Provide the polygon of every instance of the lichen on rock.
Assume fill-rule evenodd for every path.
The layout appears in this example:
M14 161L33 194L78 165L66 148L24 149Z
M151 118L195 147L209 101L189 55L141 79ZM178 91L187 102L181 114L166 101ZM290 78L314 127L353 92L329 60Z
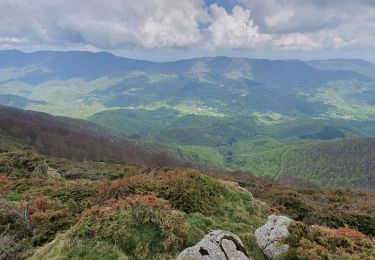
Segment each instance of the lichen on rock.
M201 260L247 260L251 259L247 255L247 253L241 240L233 233L221 230L217 230L209 233L199 242L194 246L186 249L178 255L177 259L180 260L188 259Z
M282 240L286 238L289 234L288 228L293 220L285 216L270 215L266 224L261 227L257 229L255 233L257 242L260 247L265 255L269 258L274 258L280 255L285 252L289 249L289 245L285 244L282 244Z

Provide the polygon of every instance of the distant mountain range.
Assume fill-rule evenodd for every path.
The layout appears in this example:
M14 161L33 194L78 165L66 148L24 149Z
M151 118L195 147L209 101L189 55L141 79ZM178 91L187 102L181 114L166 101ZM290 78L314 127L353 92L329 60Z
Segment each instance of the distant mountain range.
M14 103L27 108L24 102L17 102L18 96L31 99L29 108L77 117L88 117L102 110L124 108L165 106L180 110L192 110L185 113L213 113L226 115L235 113L272 112L293 116L298 115L321 115L339 118L374 119L374 111L375 89L372 83L375 76L375 64L359 60L334 60L305 62L296 60L267 60L223 57L194 59L160 63L128 59L114 56L108 53L72 52L56 52L46 51L31 53L25 53L17 51L0 51L0 70L1 94L14 94ZM81 115L65 109L64 105L78 104L88 111ZM35 104L35 100L50 103L45 105ZM55 96L54 92L62 95Z
M146 147L161 145L180 159L222 168L249 170L256 174L279 178L286 175L294 175L321 185L359 187L373 182L375 168L372 162L374 156L375 116L375 64L362 60L346 59L305 61L295 60L271 60L222 57L200 58L161 63L123 58L107 53L43 51L28 53L13 50L0 52L0 104L50 113L56 115L88 120L109 128L136 141ZM313 162L308 162L305 158L315 158ZM345 165L352 160L354 167ZM354 154L351 160L350 153Z

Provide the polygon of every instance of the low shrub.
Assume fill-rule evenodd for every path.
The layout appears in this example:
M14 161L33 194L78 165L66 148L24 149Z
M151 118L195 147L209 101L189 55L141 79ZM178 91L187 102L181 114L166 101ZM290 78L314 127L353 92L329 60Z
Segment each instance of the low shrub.
M14 236L9 234L5 232L4 231L1 235L0 233L0 259L5 259L10 258L10 256L14 253L16 244Z
M347 227L343 227L336 229L331 229L326 227L316 226L309 226L301 222L295 222L289 227L290 235L285 241L291 246L288 252L281 259L375 259L375 241L357 230Z
M361 232L369 236L375 237L375 198L374 194L347 190L309 189L296 189L275 184L263 180L259 185L254 181L256 183L245 183L246 187L259 199L266 201L270 206L272 211L287 215L295 220L304 222L309 225L316 225L327 226L333 228L348 226L357 229Z
M218 209L221 191L224 187L217 181L194 170L187 170L183 171L177 169L166 173L162 173L157 176L157 195L171 202L173 207L187 213L199 212L207 215L212 214Z
M116 245L114 245L107 241L102 241L89 240L85 241L80 241L77 243L71 243L66 249L59 252L59 259L71 259L90 260L95 259L110 260L127 259L126 257Z
M135 175L133 176L127 177L109 181L103 181L99 182L97 188L98 194L101 199L120 198L131 195L140 194L145 194L150 193L155 189L155 185L153 180L143 175Z
M13 187L12 182L6 177L8 176L2 175L0 173L0 196L4 196L5 195L10 191L11 191Z
M170 201L173 208L189 213L198 212L208 215L212 214L217 211L223 186L218 181L195 170L183 170L175 169L170 171L165 171L155 172L155 176L151 177L144 175L136 175L115 180L109 181L103 181L99 182L97 187L98 199L122 198L126 196L138 194L149 195L153 195Z
M118 246L125 254L133 259L148 259L164 253L176 253L183 243L184 239L184 218L182 214L172 210L170 205L167 201L148 195L135 195L119 200L112 200L108 201L101 206L97 206L85 212L75 229L71 239L83 240L92 238L109 241Z

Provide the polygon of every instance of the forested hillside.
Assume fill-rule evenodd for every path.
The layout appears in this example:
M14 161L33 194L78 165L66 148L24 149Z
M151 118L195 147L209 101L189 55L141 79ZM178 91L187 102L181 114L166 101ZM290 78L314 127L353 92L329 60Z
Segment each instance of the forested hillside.
M375 135L375 90L375 66L371 62L350 59L304 61L296 60L274 60L219 57L190 59L171 62L155 62L127 59L107 53L45 51L30 53L15 51L0 51L0 104L45 112L55 115L87 120L111 129L114 133L127 140L121 148L119 143L109 145L119 151L116 156L121 159L123 153L129 157L130 152L123 151L128 145L136 143L145 148L143 152L147 154L148 150L165 150L180 160L215 168L248 170L257 175L265 175L277 178L287 175L293 175L319 185L371 189L372 183L374 150L372 139ZM134 155L134 160L143 160L150 157ZM44 145L45 152L50 145Z
M238 153L234 160L236 164L241 165L244 169L248 169L261 175L269 175L279 178L283 176L290 175L307 180L320 186L343 187L348 187L363 190L370 190L374 191L375 183L375 138L356 138L352 139L339 140L324 142L320 141L285 145L281 147L251 154L242 153Z
M144 149L123 137L113 134L107 129L86 121L72 119L52 116L44 113L23 110L7 107L0 106L0 128L4 129L14 136L22 139L34 145L41 151L50 155L79 161L86 160L96 161L105 160L115 160L143 165L158 165L169 166L183 165L183 162L177 160L172 156L160 150L151 151Z

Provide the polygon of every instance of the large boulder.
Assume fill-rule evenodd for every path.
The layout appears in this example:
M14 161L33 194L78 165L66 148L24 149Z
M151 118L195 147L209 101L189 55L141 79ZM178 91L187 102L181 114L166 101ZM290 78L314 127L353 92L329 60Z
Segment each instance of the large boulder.
M199 260L239 260L249 260L249 258L241 240L234 234L230 232L220 230L216 230L208 234L199 242L194 246L186 249L178 255L177 259L180 260L186 259Z
M264 254L269 258L273 258L279 256L283 253L287 251L290 247L286 244L282 244L282 240L286 238L289 234L288 228L290 224L293 220L285 216L270 215L268 218L268 222L264 225L256 230L255 234L258 245L260 246Z

